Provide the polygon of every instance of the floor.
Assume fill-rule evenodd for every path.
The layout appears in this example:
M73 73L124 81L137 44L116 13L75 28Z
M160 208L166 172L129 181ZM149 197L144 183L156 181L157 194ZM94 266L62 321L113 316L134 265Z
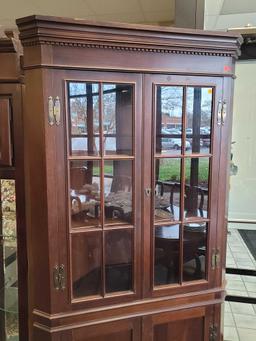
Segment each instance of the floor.
M224 341L256 341L256 305L233 302L225 302L224 331ZM249 269L256 269L256 262L255 260L247 248L237 229L235 228L229 228L227 251L227 267ZM256 297L256 277L228 274L226 275L227 281L227 294L238 296ZM244 226L238 228L249 228Z

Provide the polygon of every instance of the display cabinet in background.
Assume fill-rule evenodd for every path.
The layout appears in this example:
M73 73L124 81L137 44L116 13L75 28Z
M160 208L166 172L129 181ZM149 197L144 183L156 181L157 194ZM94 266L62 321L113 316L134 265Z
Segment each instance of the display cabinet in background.
M27 275L27 257L25 223L24 169L23 145L22 104L22 94L23 90L21 69L20 64L20 56L11 38L7 39L0 39L0 62L1 66L0 71L0 337L1 341L28 341L28 328Z
M39 16L31 16L17 21L24 50L25 90L24 103L27 220L29 239L30 320L34 322L29 334L32 341L104 341L108 340L141 341L171 341L178 340L217 341L222 339L221 308L225 295L224 281L226 226L226 198L234 68L240 45L239 37L233 34L118 24L100 24L77 20Z

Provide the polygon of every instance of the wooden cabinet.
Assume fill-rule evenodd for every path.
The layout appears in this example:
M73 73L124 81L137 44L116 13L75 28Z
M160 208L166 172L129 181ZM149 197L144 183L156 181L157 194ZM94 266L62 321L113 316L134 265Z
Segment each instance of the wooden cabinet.
M30 332L31 340L142 340L210 340L219 340L219 307L224 297L223 279L225 230L225 203L234 65L240 41L237 35L117 24L98 24L68 19L33 16L17 20L23 45L26 92L24 114L27 185L30 273L31 292L30 297L33 325Z

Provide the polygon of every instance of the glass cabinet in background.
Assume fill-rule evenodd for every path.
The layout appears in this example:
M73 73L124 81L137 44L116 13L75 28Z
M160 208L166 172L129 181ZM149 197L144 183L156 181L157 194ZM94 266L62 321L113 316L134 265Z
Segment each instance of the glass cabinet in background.
M31 336L31 341L172 341L177 340L220 341L222 336L221 319L221 305L225 297L223 277L225 250L225 209L228 157L234 66L240 42L237 35L118 24L100 24L71 19L31 16L17 21L24 50L25 87L24 108L26 168L27 222L29 238L29 268Z
M1 66L0 73L0 341L28 341L28 309L27 292L28 288L27 279L27 256L26 243L25 220L24 165L23 140L22 111L22 89L21 80L20 57L16 51L11 39L0 39L0 62Z
M17 261L17 240L16 217L16 205L15 182L14 180L8 180L0 179L0 244L0 258L1 262L0 287L0 302L1 336L2 336L1 340L11 341L18 340L18 330L19 326L18 311L18 284Z

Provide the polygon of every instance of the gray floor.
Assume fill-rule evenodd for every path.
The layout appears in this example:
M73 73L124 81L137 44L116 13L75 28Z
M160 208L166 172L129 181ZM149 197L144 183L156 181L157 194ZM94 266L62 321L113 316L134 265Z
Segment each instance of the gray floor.
M224 341L256 341L256 305L232 302L225 302L224 331ZM227 252L227 267L249 269L256 269L256 262L247 247L236 228L229 228ZM226 274L227 284L227 293L231 295L252 297L256 297L256 277ZM237 227L240 228L245 228L245 225Z

